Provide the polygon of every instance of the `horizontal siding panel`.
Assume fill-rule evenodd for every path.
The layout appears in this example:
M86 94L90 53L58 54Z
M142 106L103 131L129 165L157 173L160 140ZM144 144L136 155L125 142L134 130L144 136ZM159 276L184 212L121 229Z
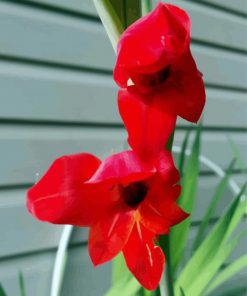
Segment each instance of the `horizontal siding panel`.
M233 11L234 12L239 12L239 13L247 15L247 0L233 0L235 1L229 0L223 0L225 1L219 0L200 0L198 1L214 5L218 5L220 7L229 9Z
M25 206L26 194L26 189L12 189L8 190L0 190L0 230L1 236L0 253L0 257L9 256L48 249L55 248L58 244L63 227L63 226L52 225L37 221L29 214ZM214 176L201 176L199 184L195 209L193 217L193 221L200 221L203 215L205 210L209 204L214 192L215 188L219 181L219 178ZM221 216L224 209L232 199L233 195L228 187L214 215L214 218ZM77 228L73 233L71 243L86 242L88 233L86 228ZM245 180L244 176L240 175L234 175L234 180L239 184L243 184ZM8 221L8 226L6 229L6 221ZM17 240L19 244L15 244Z
M247 42L245 37L247 28L246 22L241 18L235 16L228 13L222 12L213 8L208 8L197 3L183 0L178 0L174 1L168 1L183 8L190 14L192 21L192 35L194 39L214 43L218 45L226 46L234 49L243 49L247 50ZM87 13L91 15L97 16L97 13L91 0L84 1L76 0L71 1L61 0L63 1L55 0L31 0L27 2L48 4L78 12ZM209 22L214 29L212 30L205 30ZM159 2L155 0L154 5Z
M66 70L60 70L52 68L22 65L5 62L0 62L0 82L1 96L0 100L2 108L0 108L0 119L16 119L46 121L81 122L100 123L121 123L117 109L117 89L111 76Z
M37 221L28 212L25 206L26 194L27 189L21 189L17 190L11 189L13 190L0 190L0 219L1 223L0 228L1 237L0 250L0 258L4 258L5 256L9 256L48 249L57 247L63 228L61 225L54 225ZM78 229L73 232L71 243L85 242L88 236L88 232L86 228ZM6 229L6 223L3 221L8 221L8 226ZM16 244L17 240L19 244Z
M199 70L203 73L205 82L209 84L225 86L225 87L242 88L246 90L247 80L247 60L245 55L232 53L221 50L203 46L196 45L192 45L192 52L194 53L198 66Z
M234 156L229 140L230 139L235 143L238 148L240 155L242 159L245 164L247 163L247 140L246 133L233 132L221 131L223 132L209 131L204 131L202 134L201 154L208 158L223 168L226 168L234 157ZM178 131L175 134L174 145L181 146L186 132ZM200 168L204 171L208 171L208 167L207 169L203 164ZM193 137L191 134L189 147L191 147ZM237 164L235 168L239 168Z
M9 56L13 56L47 62L53 62L70 65L105 69L110 70L113 66L115 57L102 26L98 23L66 17L25 7L13 6L10 4L0 3L0 39L1 41L0 54ZM203 72L206 82L211 84L239 88L246 88L247 78L247 62L244 55L225 52L221 50L195 45L192 48L198 62L200 70ZM8 27L8 31L4 30Z
M218 127L227 129L228 128L242 128L247 126L247 106L246 93L242 92L229 91L223 90L213 89L209 87L206 90L206 104L203 113L203 127ZM180 119L178 121L178 125L182 125L185 126L189 124L187 121ZM225 112L220 112L223 108Z
M26 288L26 295L45 296L50 294L51 279L54 260L55 256L55 252L47 252L36 255L32 255L6 260L0 262L0 280L8 295L19 295L18 280L18 270L23 272ZM94 268L88 257L88 253L86 247L79 246L69 250L67 267L61 295L66 296L78 296L78 290L81 296L95 296L104 295L104 294L110 285L110 277L111 275L110 264L105 264L98 267Z
M3 127L0 136L0 150L1 160L0 185L23 184L34 183L36 174L42 174L53 160L61 155L75 153L82 151L89 152L98 155L105 156L111 154L113 150L117 151L123 149L123 144L125 140L125 131L121 129L111 130L103 128L102 129L54 127L49 126L41 127L24 127L12 125ZM227 166L233 157L233 153L227 138L230 138L234 141L237 146L244 161L247 162L247 157L246 153L247 141L246 134L225 132L204 132L202 138L202 153L223 167ZM175 136L175 145L181 145L185 133L179 130Z
M123 144L125 137L124 131L104 128L97 129L93 128L85 128L75 127L71 128L65 127L37 126L35 127L29 126L25 128L17 125L1 127L0 140L1 169L0 176L0 185L31 183L35 182L35 175L43 173L54 159L62 155L67 154L77 153L81 151L89 152L99 156L105 156L111 154L113 150L117 151L123 149Z
M87 14L91 15L96 16L97 13L92 0L82 0L84 1L78 0L69 0L71 1L65 0L20 0L23 2L39 4L43 4L53 6L58 8L67 9L70 11L81 12L79 13Z
M111 76L90 73L56 69L43 67L22 65L2 61L0 64L0 85L1 93L0 104L3 106L0 110L0 119L13 120L24 120L70 122L78 123L82 122L120 124L121 122L117 108L117 88ZM241 128L247 126L247 121L246 94L240 92L220 90L207 88L207 102L204 114L204 125L214 127L232 127ZM180 120L179 125L188 125L187 122ZM224 106L224 113L220 114L221 107Z
M24 2L47 4L63 8L67 8L67 9L95 15L96 11L93 5L93 1L91 0L86 0L82 1L78 0L69 0L71 1L63 0L21 0ZM238 12L242 14L246 14L247 16L247 0L223 0L225 1L219 0L198 0L198 5L200 2L214 5L231 10L234 12ZM189 2L191 1L186 1L184 0L182 1L176 1L177 3L175 4L186 5L188 4L183 2ZM190 2L194 5L194 0ZM156 0L155 0L154 3L158 1ZM175 2L170 2L173 3Z
M68 64L87 67L102 68L108 69L112 67L114 60L114 54L110 42L108 42L104 29L100 23L71 17L66 17L62 15L58 15L51 12L39 10L28 7L1 2L0 5L0 54L14 56L21 58L35 59L41 61Z
M199 3L181 0L175 1L169 1L170 3L175 4L186 10L189 14L191 18L192 24L192 37L197 40L212 43L218 45L224 46L235 49L240 49L247 50L247 40L246 38L247 24L245 20L236 16L230 15L229 13L225 13L215 9L199 5ZM212 29L205 29L209 26L209 22Z

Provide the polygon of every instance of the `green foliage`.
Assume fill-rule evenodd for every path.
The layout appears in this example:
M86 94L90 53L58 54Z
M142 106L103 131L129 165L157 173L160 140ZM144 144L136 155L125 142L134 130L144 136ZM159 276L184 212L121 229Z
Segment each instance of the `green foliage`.
M228 136L228 141L230 145L230 147L232 151L235 158L236 158L237 164L242 170L246 170L246 165L243 160L239 150L235 142L229 137Z
M247 200L242 200L242 196L245 190L246 186L244 185L241 191L231 203L228 209L215 225L210 233L204 240L184 268L176 281L175 287L177 291L181 287L183 288L186 294L196 296L202 293L216 274L220 267L238 244L242 236L237 236L236 238L229 240L229 239L233 232L239 224L244 214L247 204Z
M191 153L188 160L182 180L182 192L179 198L178 203L186 212L191 213L193 210L196 195L197 185L199 174L199 161L200 145L201 125L199 125L197 129ZM191 217L186 219L186 220L172 228L170 235L170 248L172 255L170 259L171 263L171 269L174 274L179 264L183 258L185 248L188 237L189 230L191 222ZM187 145L186 143L188 134L184 141L183 148ZM182 153L185 154L185 147ZM184 159L184 156L181 156L180 159Z
M0 296L7 296L6 292L4 290L2 285L0 283Z
M216 208L221 198L222 198L226 188L229 181L229 179L232 174L233 169L235 162L235 158L230 164L227 170L225 175L222 179L217 187L206 212L199 227L197 235L194 242L194 249L196 249L200 244L203 240L207 228L209 225L211 217L212 218Z
M179 154L178 168L181 176L183 175L185 159L186 158L186 154L185 154L188 144L188 142L191 130L189 129L186 133L184 140L182 144L182 147L180 155Z
M141 288L140 284L137 281L130 273L126 270L118 280L114 281L111 288L105 295L106 296L117 296L115 295L122 296L127 296L125 295L131 296L135 296ZM120 276L120 272L119 275L117 276Z
M222 270L212 282L210 285L209 289L206 290L206 293L209 293L215 289L233 276L239 272L243 269L247 267L247 254L245 255L244 255L239 258Z
M19 272L19 282L20 296L24 296L26 295L25 291L25 287L24 280L22 272Z
M142 0L142 15L145 15L151 11L152 7L152 5L151 0Z
M117 44L118 41L120 36L124 30L124 27L118 15L112 5L110 0L94 0L94 3L100 18L104 26L108 36L114 49L115 50L116 50Z

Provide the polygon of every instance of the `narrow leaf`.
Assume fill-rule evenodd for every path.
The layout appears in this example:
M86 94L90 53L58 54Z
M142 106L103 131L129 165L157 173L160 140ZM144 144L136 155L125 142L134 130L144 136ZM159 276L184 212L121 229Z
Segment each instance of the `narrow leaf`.
M151 291L149 291L145 289L142 287L139 293L140 296L152 296L153 294L153 292Z
M4 290L2 285L0 283L0 296L7 296L6 292Z
M191 130L189 129L186 133L186 134L183 141L182 146L181 152L179 156L178 167L180 174L181 175L183 175L183 171L185 159L186 155L185 152L187 148L188 144L189 137L190 133Z
M115 51L116 51L117 44L120 36L124 30L124 28L117 14L112 6L110 1L108 0L94 0L94 3L99 16L104 26L108 36Z
M139 291L141 287L140 285L134 277L130 274L126 274L124 278L123 278L113 285L111 289L104 295L107 296L117 296L115 295L122 296L127 296L125 295L131 296L135 296L138 291Z
M126 266L124 258L121 252L113 261L112 278L112 283L113 285L130 274Z
M206 290L206 293L209 293L221 285L226 281L232 277L243 269L247 267L247 254L245 255L244 255L239 258L222 270L209 286L209 289Z
M117 0L119 1L113 0L109 0L109 1L111 4L117 15L118 16L124 30L126 27L126 0Z
M141 286L129 271L126 266L124 258L121 252L114 260L113 262L112 279L112 286L110 290L104 295L107 296L113 296L117 295L121 296L128 295L132 296L132 294L134 295L140 290Z
M151 0L142 0L142 15L145 15L151 11L152 7Z
M193 293L193 295L198 296L204 293L213 277L215 276L228 257L230 256L235 249L240 243L244 235L245 236L246 234L246 230L239 235L231 240L215 253L215 258L209 261L207 266L200 272L200 276L193 283L186 292L188 295L192 295L189 293Z
M19 277L18 275L19 280L19 284L20 294L21 296L25 296L26 295L25 291L25 287L24 280L22 272L19 272Z
M205 278L202 283L202 274L206 274L210 279L215 275L213 268L215 263L215 261L219 262L224 254L227 256L227 252L226 248L231 248L227 246L227 241L240 222L244 214L247 203L247 199L243 200L242 197L246 187L244 184L241 191L234 200L233 200L225 214L220 218L211 231L199 247L184 268L178 278L176 282L176 290L178 291L179 287L183 288L186 294L190 295L189 291L193 291L193 296L199 295L198 291L203 289L208 283ZM199 281L202 284L198 285ZM215 267L215 273L217 270Z
M126 23L127 27L129 26L138 19L142 16L142 12L141 1L143 0L124 0L126 4Z
M180 287L180 295L182 296L186 296L184 290L183 291L182 287Z
M209 224L211 218L212 218L218 204L221 198L222 198L229 181L229 179L232 173L235 162L235 158L230 164L227 170L225 175L220 182L215 192L208 208L205 215L204 216L198 230L197 235L194 242L193 249L196 249L200 244L204 238L206 230Z
M241 287L236 287L232 289L228 287L227 290L222 293L216 296L242 296L247 295L247 289L246 285Z
M184 175L182 179L182 192L180 197L178 201L179 204L186 212L191 213L193 209L195 201L199 171L199 158L200 146L201 128L200 124L197 129L194 142L192 148L192 152L188 160ZM189 230L191 222L191 216L184 221L171 229L170 239L171 259L171 269L174 275L177 268L183 257L186 243L187 242Z
M242 170L246 170L246 165L242 158L242 157L238 148L235 142L229 137L228 136L228 141L230 145L232 151L237 161L237 164Z

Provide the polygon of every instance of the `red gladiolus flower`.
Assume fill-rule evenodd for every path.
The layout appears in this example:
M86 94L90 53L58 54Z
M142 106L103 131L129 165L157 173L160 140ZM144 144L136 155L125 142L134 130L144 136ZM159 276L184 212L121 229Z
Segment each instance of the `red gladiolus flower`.
M30 213L40 220L58 224L70 224L78 226L90 226L89 241L89 253L93 263L97 265L112 259L121 251L123 252L128 268L145 288L152 290L156 288L160 280L163 269L164 257L162 250L155 243L156 235L168 233L170 227L180 222L188 216L175 204L180 192L180 186L176 184L179 180L179 175L174 165L171 154L166 151L161 152L156 158L146 162L142 161L134 151L125 151L106 158L103 162L92 155L83 153L59 158L55 161L41 180L28 191L27 206Z
M119 40L117 51L117 60L114 72L114 78L122 89L119 95L122 99L124 91L124 96L135 97L142 100L147 104L156 100L155 106L159 109L177 116L178 115L189 121L197 122L200 116L205 103L205 93L203 81L200 73L197 68L190 51L190 19L186 12L176 6L167 4L159 3L153 11L127 28Z

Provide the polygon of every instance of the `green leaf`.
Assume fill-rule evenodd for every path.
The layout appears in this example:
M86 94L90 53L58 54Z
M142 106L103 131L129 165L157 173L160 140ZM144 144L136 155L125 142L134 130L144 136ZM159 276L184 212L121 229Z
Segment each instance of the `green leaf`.
M94 0L94 3L99 16L104 26L108 36L115 51L116 51L117 44L120 36L123 33L124 29L123 25L111 3L109 0Z
M107 296L113 296L117 295L122 296L128 295L133 296L140 290L141 286L129 271L126 266L124 258L121 252L113 261L112 280L112 286L110 290L104 295Z
M191 213L193 209L195 201L199 171L199 159L200 147L201 127L201 123L197 129L194 141L192 148L192 152L188 160L182 180L182 192L180 198L178 199L178 203L186 212ZM171 229L170 238L171 261L171 269L174 275L177 268L183 257L186 243L187 242L189 230L191 222L191 216L184 221Z
M142 13L141 4L141 0L109 0L111 4L119 18L121 22L124 29L131 25L134 22L141 17L141 11Z
M229 289L228 287L227 291L225 291L216 296L240 296L247 295L247 289L246 285L241 287L236 287L232 289L231 288Z
M220 272L210 285L210 286L206 291L206 293L209 293L221 285L226 281L232 277L243 269L247 267L247 254L242 256L229 265Z
M153 294L153 292L151 291L149 291L145 289L142 287L139 293L140 296L152 296Z
M113 261L112 278L112 283L113 285L121 280L121 279L126 277L126 275L129 275L129 272L126 266L124 258L121 252Z
M152 10L152 5L151 0L142 0L142 15L146 15L148 13Z
M187 291L188 295L193 291L193 295L201 295L207 288L214 275L216 275L221 266L223 265L227 258L231 255L234 250L239 244L243 237L244 236L246 236L246 231L244 231L238 236L232 239L232 240L225 244L224 248L221 249L215 253L215 255L214 259L209 261L207 267L203 269L200 273L200 275L195 282L191 288Z
M188 144L189 137L190 133L191 130L189 129L186 133L184 140L183 140L181 152L179 156L178 167L181 177L183 175L183 171L185 159L186 155L185 152L187 148Z
M241 191L231 203L228 209L215 225L208 235L196 251L192 257L183 269L176 282L175 287L177 294L181 286L186 294L195 296L199 295L208 284L218 270L220 266L224 261L238 242L240 238L233 240L229 243L228 240L231 235L238 225L244 214L247 203L247 199L242 199L246 186L244 185Z
M143 0L124 0L125 4L126 18L126 27L130 26L132 23L139 19L142 15L142 11L141 2ZM117 0L112 0L115 1Z
M237 161L237 164L242 170L246 170L246 165L242 158L242 157L238 148L235 142L229 137L228 136L228 141L230 145L232 151Z
M19 272L19 277L18 275L19 280L19 284L20 294L21 296L25 296L26 295L25 290L24 278L22 272Z
M182 296L186 296L184 290L183 291L182 287L180 287L180 295Z
M196 249L204 239L206 230L218 204L221 198L222 198L229 181L229 179L232 173L235 162L235 158L230 164L227 170L225 175L222 179L217 187L209 206L204 216L200 225L194 242L193 249Z
M134 277L129 273L130 274L125 274L125 276L113 285L111 289L104 295L107 296L117 296L115 295L122 296L127 296L125 295L131 296L135 296L138 291L139 291L141 287L140 285Z
M7 296L6 292L4 290L2 285L0 283L0 296Z

